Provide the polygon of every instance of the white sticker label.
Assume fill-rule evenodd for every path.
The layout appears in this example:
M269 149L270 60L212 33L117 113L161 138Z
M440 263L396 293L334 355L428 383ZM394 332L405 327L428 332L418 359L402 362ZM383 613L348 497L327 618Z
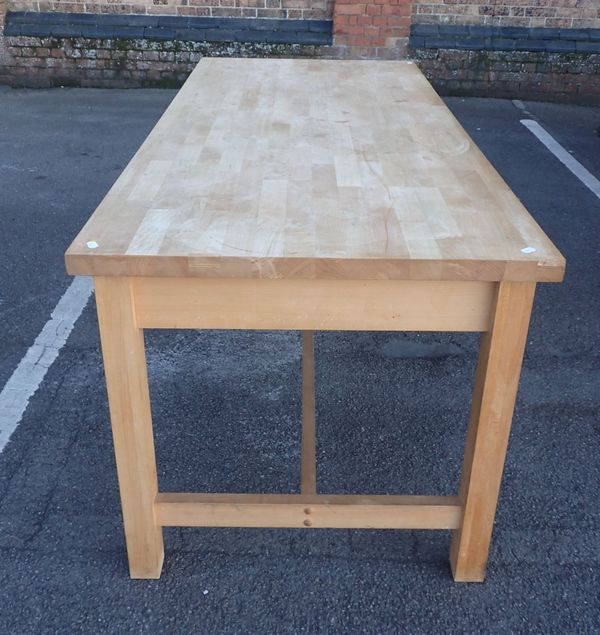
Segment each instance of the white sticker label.
M94 249L98 248L99 244L95 241L90 241L86 243L86 246L90 249Z
M522 249L521 250L522 253L529 254L536 252L536 248L532 247L529 246Z

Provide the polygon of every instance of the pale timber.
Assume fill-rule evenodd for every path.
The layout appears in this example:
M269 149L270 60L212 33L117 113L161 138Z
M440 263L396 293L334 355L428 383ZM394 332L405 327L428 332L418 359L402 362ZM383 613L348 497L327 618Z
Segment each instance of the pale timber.
M484 576L536 282L561 281L565 267L564 259L448 110L415 65L408 62L204 58L65 255L69 273L95 276L99 320L131 577L158 578L163 560L162 526L452 529L451 566L456 581L481 581ZM475 331L483 334L466 444L459 496L317 496L315 365L313 335L314 330ZM143 338L144 328L296 329L302 332L303 366L300 495L160 493L158 489Z
M559 281L563 276L564 259L427 82L416 65L401 61L367 61L203 58L66 254L67 268L71 274L232 278L310 278Z

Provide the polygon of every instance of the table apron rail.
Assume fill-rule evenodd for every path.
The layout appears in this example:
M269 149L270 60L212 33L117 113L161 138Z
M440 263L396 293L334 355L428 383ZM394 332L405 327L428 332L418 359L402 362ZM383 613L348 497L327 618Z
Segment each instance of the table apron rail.
M359 330L446 331L485 332L490 326L498 283L477 281L327 280L286 279L282 280L158 278L130 278L137 326L141 328L332 330Z
M157 525L164 526L303 528L361 528L384 529L456 529L461 525L462 509L458 498L450 496L381 496L274 494L224 494L158 493L154 506Z

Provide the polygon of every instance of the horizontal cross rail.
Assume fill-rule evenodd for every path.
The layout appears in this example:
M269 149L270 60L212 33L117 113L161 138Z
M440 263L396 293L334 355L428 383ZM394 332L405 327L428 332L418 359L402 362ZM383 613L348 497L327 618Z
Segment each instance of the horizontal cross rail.
M155 503L156 522L162 526L308 528L439 529L457 529L460 524L462 510L458 497L446 496L386 496L275 494L207 494L185 493L158 493Z

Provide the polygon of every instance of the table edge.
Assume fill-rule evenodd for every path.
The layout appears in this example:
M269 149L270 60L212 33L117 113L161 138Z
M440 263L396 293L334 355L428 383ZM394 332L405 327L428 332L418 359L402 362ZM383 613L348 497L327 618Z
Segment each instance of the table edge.
M382 258L364 259L301 257L264 258L242 257L141 256L108 254L85 254L68 250L65 255L67 273L71 275L119 277L180 277L203 278L278 279L343 279L436 280L546 282L562 282L566 271L566 260L558 253L555 259L543 261L524 260Z

